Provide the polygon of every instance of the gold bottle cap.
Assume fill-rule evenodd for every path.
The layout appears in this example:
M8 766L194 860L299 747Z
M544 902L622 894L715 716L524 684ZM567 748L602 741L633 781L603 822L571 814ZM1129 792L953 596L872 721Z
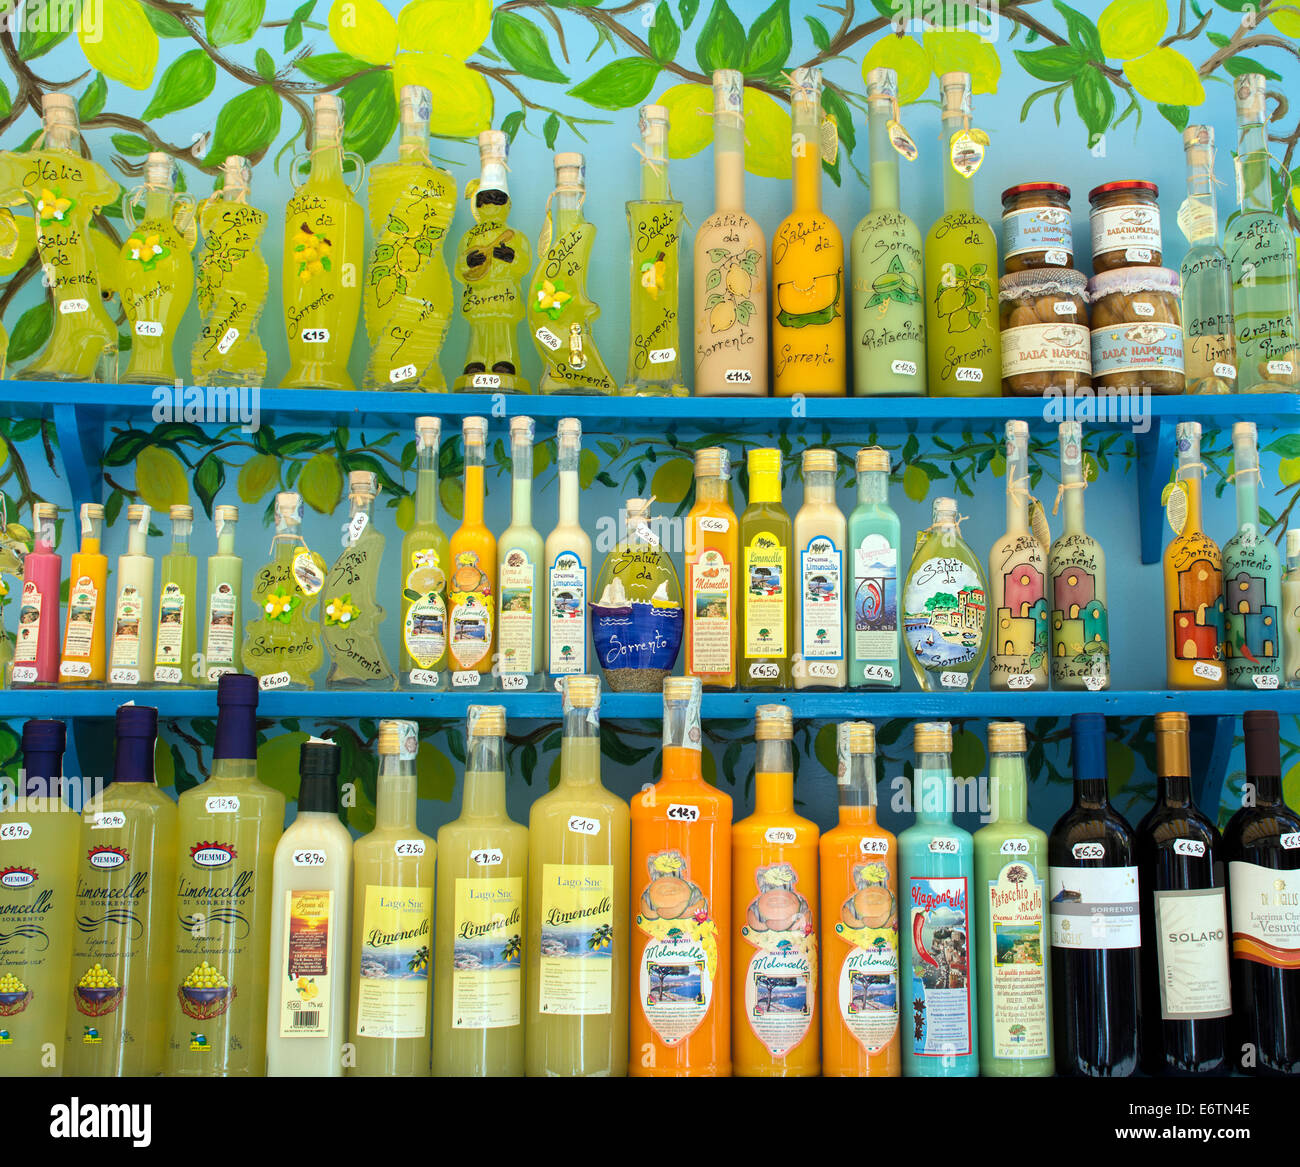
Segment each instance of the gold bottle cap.
M599 704L600 690L600 682L598 677L590 675L571 675L562 678L562 691L564 702L570 706L584 708L594 708Z
M344 103L339 95L331 93L317 93L314 98L313 141L338 139L342 131L344 112Z
M467 726L467 736L491 737L500 738L506 735L506 710L504 706L472 705L468 707Z
M802 469L805 474L816 472L826 472L835 473L837 466L837 459L834 451L826 449L807 449L802 456Z
M58 508L56 504L38 501L33 504L33 514L35 523L39 525L43 521L53 521L57 518Z
M169 516L171 520L193 521L193 507L185 504L176 504L169 507Z
M464 419L462 425L462 437L464 445L484 446L488 427L487 418L471 416Z
M700 677L683 677L669 677L664 680L663 687L663 696L665 701L687 701L698 699L703 688Z
M755 740L791 740L793 735L793 721L791 711L786 705L767 704L756 707Z
M139 522L144 519L150 512L150 508L142 504L130 504L127 509L127 516L129 521L134 522Z
M415 722L406 720L386 719L379 722L377 750L381 756L396 756L414 759L418 750L418 728Z
M275 513L277 517L300 520L302 513L302 503L301 496L294 492L281 492L276 495L275 504Z
M1187 713L1178 711L1156 713L1154 720L1157 751L1157 774L1190 777L1189 720Z
M856 469L858 473L880 472L887 473L891 472L891 461L889 452L879 447L861 448L856 454Z
M896 70L880 67L871 69L866 78L866 93L869 100L894 99L898 97L898 83Z
M512 443L525 441L531 444L534 440L535 434L535 422L533 418L525 416L516 416L510 420L510 432Z
M713 71L712 78L715 116L723 116L743 120L743 94L744 78L741 70L721 69Z
M988 747L990 753L1024 753L1026 749L1026 733L1024 724L1019 722L993 721L988 724Z
M1260 124L1266 121L1266 78L1260 73L1247 73L1238 77L1234 85L1236 109L1238 122L1244 124Z
M247 194L251 188L252 169L246 157L238 155L226 156L222 166L223 178L223 196L229 200L236 200Z
M378 492L378 484L377 475L370 471L359 470L349 472L349 497L360 496L373 499Z
M1295 558L1300 557L1300 529L1289 529L1286 534L1286 553L1288 558Z
M753 448L748 451L747 458L748 469L751 476L758 474L779 474L781 467L781 453L779 449L773 448Z
M730 466L728 452L722 447L710 447L696 451L694 458L694 477L699 478L707 477L720 478L729 478Z
M214 510L214 519L218 522L223 523L236 522L239 517L239 509L237 505L225 504L217 506Z
M913 734L913 749L916 754L935 753L950 754L952 750L952 737L951 724L947 722L923 722L915 724Z
M842 743L843 752L848 755L875 754L875 724L866 721L842 722L838 727L838 735Z
M63 126L75 129L79 126L77 106L75 98L69 94L61 92L47 92L42 97L42 116L45 127Z

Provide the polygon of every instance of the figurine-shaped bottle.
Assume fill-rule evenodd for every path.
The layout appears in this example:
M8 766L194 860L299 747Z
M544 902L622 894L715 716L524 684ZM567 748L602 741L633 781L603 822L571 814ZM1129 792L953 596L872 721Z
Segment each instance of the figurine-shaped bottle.
M838 227L821 209L822 76L819 68L797 68L791 75L791 106L793 145L793 210L776 231L772 245L772 335L773 389L775 395L843 396L846 392L847 372L845 345L843 243Z
M443 250L456 199L456 184L449 172L430 163L428 142L431 95L423 86L405 85L401 90L399 159L371 170L368 203L373 245L367 270L364 303L370 354L363 380L363 388L445 392L446 386L438 361L452 312L453 292Z
M386 614L378 599L378 584L385 540L374 524L372 510L378 487L376 475L369 471L352 471L349 476L350 512L344 547L327 575L321 598L322 635L331 660L325 683L332 688L393 689L396 678L380 640L381 627Z
M343 151L343 100L335 94L315 94L311 154L295 158L290 173L296 190L286 206L282 285L283 309L290 366L280 386L284 388L356 389L347 366L362 308L361 273L364 243L364 212L354 195L364 179L364 164L358 156ZM354 185L349 186L343 172L348 161L355 167ZM308 177L300 180L299 167L305 160L309 165Z
M33 550L23 558L21 600L13 653L12 681L14 685L51 685L58 679L60 641L60 597L61 559L57 552L56 526L57 507L52 503L36 502L33 506Z
M592 329L601 310L587 295L587 280L597 229L583 217L582 206L586 196L585 161L581 153L560 152L554 158L556 188L548 199L546 218L538 248L538 259L527 296L527 322L543 366L539 392L599 395L616 393L618 388L596 346Z
M1018 420L1007 421L1005 432L1007 530L990 551L988 569L993 615L993 646L990 653L990 688L994 690L1022 690L1047 687L1049 625L1047 587L1047 550L1030 526L1028 423Z
M1167 684L1170 689L1222 689L1225 683L1223 570L1220 548L1202 528L1201 481L1204 470L1200 457L1201 424L1194 422L1178 422L1176 429L1178 466L1166 513L1176 534L1164 552L1163 564L1167 653Z
M462 424L464 477L462 523L453 534L449 545L450 575L447 585L448 635L448 664L452 671L451 686L458 689L485 690L491 687L494 652L497 638L496 615L498 560L496 539L484 523L484 470L487 421L481 417L467 417Z
M998 263L996 236L986 221L975 212L972 177L983 162L987 135L971 126L971 76L965 73L945 73L942 77L942 167L945 212L929 230L925 246L927 377L931 396L997 396L1001 389L1001 352L996 287Z
M197 654L197 631L200 612L198 605L197 560L189 547L193 525L193 509L190 505L171 506L169 514L172 528L172 545L161 561L153 676L155 685L167 686L192 684L197 674L194 668Z
M694 244L695 312L695 395L700 396L729 395L766 396L768 392L767 247L761 228L744 209L744 133L743 74L738 70L716 70L713 75L714 111L714 213L699 227Z
M191 235L182 234L182 227L191 230L195 211L193 198L175 192L175 164L166 153L149 153L145 163L143 185L123 196L122 210L128 233L119 257L120 298L132 340L128 365L121 378L126 383L172 385L177 379L174 355L176 332L192 298L194 285ZM143 206L137 218L137 204Z
M1226 255L1218 242L1219 228L1214 173L1214 131L1212 126L1194 125L1185 128L1183 138L1186 158L1188 195L1178 218L1190 246L1181 264L1182 310L1185 335L1186 392L1190 394L1217 394L1237 391L1236 340L1233 318L1231 269Z
M1226 605L1225 652L1228 688L1273 690L1279 687L1282 673L1282 647L1280 631L1282 569L1278 549L1266 533L1267 524L1261 522L1257 491L1261 482L1256 424L1244 421L1233 424L1234 474L1238 531L1221 548Z
M498 544L498 641L500 657L500 685L504 691L539 690L543 687L542 569L543 542L532 521L533 460L534 420L528 417L513 417L510 424L512 497L510 526L501 534Z
M972 691L988 650L987 598L989 589L982 564L961 536L956 500L949 498L935 498L931 526L919 535L904 589L905 646L918 682L924 691Z
M531 387L521 372L516 330L524 314L523 284L531 267L532 251L528 238L507 223L511 207L507 178L508 136L500 130L486 130L479 133L480 178L467 184L466 198L470 200L474 222L461 239L456 261L456 276L462 285L461 314L470 327L463 372L454 382L453 391L493 391L527 393Z
M81 506L81 541L70 562L68 604L59 669L60 684L80 686L100 685L104 682L107 638L106 603L107 559L101 549L104 512L102 504L86 503Z
M556 463L559 495L557 524L546 539L543 561L546 566L546 595L547 673L558 681L561 676L585 673L589 668L591 645L588 611L588 587L593 565L591 539L581 525L579 510L580 487L581 421L575 418L565 418L558 422Z
M225 673L242 671L242 638L240 634L243 585L243 560L236 552L236 530L239 514L237 505L221 505L214 509L216 550L207 560L206 584L207 592L203 654L203 678L208 685L215 685Z
M447 666L447 575L450 556L448 539L437 522L439 484L440 420L435 417L416 417L414 426L416 437L416 462L415 521L404 537L401 550L401 686L433 689L444 683L443 675Z
M100 271L90 225L94 215L118 196L119 186L101 166L81 156L76 99L72 94L54 92L41 95L43 126L38 148L25 153L7 152L0 154L0 203L30 205L35 221L36 247L43 270L48 273L53 322L50 337L40 355L19 372L10 374L17 379L93 381L104 358L115 360L118 345L117 330L102 301L101 286L114 287L115 273Z
M918 150L899 123L897 74L891 69L876 68L867 75L868 122L871 182L871 209L854 230L850 245L852 292L852 337L855 395L924 395L926 391L925 313L923 301L922 238L914 222L900 210L899 155L914 161Z
M899 633L899 556L901 537L899 518L887 500L891 464L888 452L878 446L859 450L856 457L858 503L848 519L848 542L852 559L852 588L849 613L850 625L850 686L857 688L899 688L901 684Z
M639 200L629 201L626 208L631 239L631 275L628 374L622 391L626 394L660 396L685 396L689 393L682 380L679 292L680 247L683 217L682 204L672 197L668 176L668 147L669 113L666 107L650 104L640 110L641 156Z
M1086 483L1080 422L1068 421L1060 424L1059 435L1061 483L1059 493L1064 503L1064 531L1053 541L1048 558L1051 602L1050 627L1051 683L1056 689L1097 691L1109 688L1111 679L1105 554L1099 543L1085 531L1083 493Z
M250 591L250 620L246 622L243 659L247 671L258 678L261 689L310 689L313 675L323 661L320 623L316 610L327 574L324 558L309 548L301 532L302 500L298 493L278 493L275 502L275 529L268 563L255 574Z
M1281 590L1282 622L1282 656L1284 667L1284 684L1286 688L1300 688L1300 528L1286 531L1286 572L1283 578Z
M154 559L148 554L147 544L151 523L151 508L146 505L130 505L126 511L129 523L127 548L118 558L116 572L116 599L113 611L108 681L112 687L134 687L141 684L142 676L148 681L154 654L153 590L154 586Z
M198 220L205 242L197 262L196 300L203 322L190 359L194 384L222 386L262 386L268 360L256 329L269 292L268 268L259 244L268 224L268 214L249 203L251 169L246 158L230 155L223 164L223 189L199 205Z

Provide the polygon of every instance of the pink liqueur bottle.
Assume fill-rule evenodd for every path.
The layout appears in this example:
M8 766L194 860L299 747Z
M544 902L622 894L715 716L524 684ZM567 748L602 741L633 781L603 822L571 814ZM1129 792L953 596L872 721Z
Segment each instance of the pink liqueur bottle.
M58 509L54 504L38 502L33 505L34 531L33 551L25 558L12 679L15 685L56 684L58 677L60 642L60 595L61 559L56 550L55 523Z

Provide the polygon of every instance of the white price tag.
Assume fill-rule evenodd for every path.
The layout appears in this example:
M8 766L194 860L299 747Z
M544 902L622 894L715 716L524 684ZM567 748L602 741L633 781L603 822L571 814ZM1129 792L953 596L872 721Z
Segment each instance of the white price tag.
M834 662L811 661L806 663L808 675L814 678L835 678L839 671L839 665Z
M487 848L471 852L471 859L478 866L493 866L500 865L503 861L503 852L496 848Z
M727 518L718 516L704 516L699 521L700 531L712 533L726 533L729 529L729 521Z
M1044 252L1044 260L1047 265L1056 266L1069 266L1071 259L1071 254L1065 250L1059 249L1049 249Z
M61 315L68 315L85 313L88 309L89 305L87 300L80 298L75 298L61 301L59 305L59 310Z
M359 512L350 519L348 529L348 535L349 543L354 542L361 536L369 522L369 516L364 512Z
M110 671L109 679L110 684L121 685L138 685L140 678L138 669L122 668L115 668Z
M216 684L221 676L235 671L232 666L225 665L223 666L213 666L207 669L206 675L208 682Z
M327 860L326 852L319 849L299 849L292 852L292 865L296 867L319 867L324 866Z
M237 328L231 327L223 335L217 346L217 351L221 354L226 354L238 339L240 334Z
M1035 674L1013 674L1007 678L1007 685L1010 690L1026 690L1030 689L1034 686L1036 679Z
M62 661L60 667L60 675L65 677L82 678L90 678L92 671L91 662L73 661Z
M931 853L940 854L958 854L960 849L959 841L952 837L935 837L929 841L928 848Z
M1181 838L1174 841L1174 854L1193 857L1203 857L1205 853L1205 845L1203 841L1199 840Z
M1196 661L1193 666L1193 674L1203 679L1217 681L1222 679L1223 675L1222 667L1218 663L1203 661Z
M1077 843L1073 845L1071 853L1076 860L1101 860L1105 858L1105 846L1101 843L1092 842L1090 843Z
M291 677L288 670L264 675L259 678L259 688L264 692L286 687L291 683Z
M891 361L891 372L897 375L913 377L917 374L917 366L915 362L900 359Z
M1154 305L1144 302L1138 301L1133 303L1133 309L1136 315L1144 317L1152 317L1155 313Z
M954 671L944 670L940 676L941 686L945 688L949 688L966 689L968 682L968 678L966 674Z
M1213 366L1212 371L1216 377L1231 379L1235 379L1237 375L1237 369L1235 365L1221 362L1216 362Z
M960 367L956 371L955 380L959 382L974 383L983 381L983 372L980 368Z
M535 334L538 341L548 349L553 352L558 351L562 343L561 339L547 328L543 326L538 329Z
M753 382L753 375L751 370L745 369L727 369L724 374L724 382L728 384L749 384Z
M859 841L859 850L862 855L887 855L889 850L889 842L886 838L874 837L861 837Z
M116 811L114 812L101 812L94 815L91 824L91 829L120 829L126 825L126 817L124 812Z
M1270 375L1283 376L1291 376L1294 372L1294 365L1292 361L1288 360L1271 360L1267 362L1267 371Z
M238 795L223 795L221 796L208 796L205 801L205 813L237 813L240 808L240 800Z
M648 524L640 523L633 531L640 540L652 546L658 546L660 541L658 536Z
M395 384L414 379L419 371L415 364L408 364L403 366L392 369L389 374L390 382Z
M410 684L421 687L436 688L440 686L440 674L434 670L422 670L412 669L408 674L408 680Z
M500 679L502 689L506 691L522 690L527 688L528 682L528 674L502 674Z
M34 683L38 678L38 669L34 666L14 666L12 673L12 680L16 683Z
M330 330L323 328L306 328L301 330L300 338L303 343L316 344L327 344L330 339Z
M1261 690L1275 690L1279 688L1279 677L1275 674L1257 674L1252 677L1255 688Z
M500 375L491 373L477 373L472 375L471 380L471 387L475 389L496 389L500 387L501 383L501 379Z
M600 830L600 824L598 820L582 816L571 816L568 820L568 831L593 836L598 834Z
M394 853L399 856L420 857L424 855L426 851L425 841L421 839L412 839L408 840L397 840L394 844Z
M138 320L135 325L134 331L136 335L143 337L161 337L163 334L163 326L161 322Z
M1055 314L1062 316L1068 315L1072 316L1077 313L1077 308L1074 302L1070 301L1055 301L1053 307Z
M865 665L863 671L863 681L868 684L875 682L892 684L895 680L896 674L894 667L887 665Z
M1003 841L1000 848L1000 854L1010 856L1024 856L1029 854L1030 850L1029 840L1024 838L1010 838Z
M0 824L0 841L14 841L26 839L31 837L32 831L30 824L23 822L9 822Z
M1152 261L1153 253L1149 248L1130 248L1126 249L1125 256L1126 260L1130 263L1141 264L1148 264Z
M1086 689L1093 692L1102 690L1106 684L1106 678L1103 676L1089 674L1084 679Z
M457 670L452 673L452 688L458 688L473 687L478 685L480 681L480 674L474 670Z
M797 832L792 828L770 827L765 830L764 837L766 842L782 845L787 845L795 843L797 838Z
M749 668L749 676L753 679L773 680L779 677L780 670L778 664L771 662L752 662Z
M155 666L154 675L154 683L165 684L180 684L183 679L183 672L179 667L171 666Z
M652 350L649 354L648 360L650 364L662 364L671 362L675 360L677 355L675 349L671 348Z
M1280 836L1280 844L1284 850L1292 850L1300 848L1300 832L1293 832Z
M667 817L671 820L685 822L697 822L701 816L698 806L674 803L669 805L666 812Z

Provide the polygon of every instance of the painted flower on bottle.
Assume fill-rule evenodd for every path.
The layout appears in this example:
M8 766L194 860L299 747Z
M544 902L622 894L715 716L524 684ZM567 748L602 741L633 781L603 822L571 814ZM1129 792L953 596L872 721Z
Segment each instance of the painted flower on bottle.
M558 319L565 305L572 297L571 293L565 289L563 280L542 279L535 290L539 310L549 315L552 320Z
M293 610L299 597L283 592L275 592L268 595L264 604L264 608L267 618L285 623L289 622Z
M324 610L326 624L347 627L359 614L359 608L351 602L351 595L348 593L329 601Z
M75 207L75 201L62 195L60 188L42 188L39 198L36 202L36 210L42 223L63 222L65 218Z
M146 235L134 234L128 240L131 260L139 263L143 271L151 271L161 259L165 258L169 253L168 249L164 247L158 234L150 234Z

